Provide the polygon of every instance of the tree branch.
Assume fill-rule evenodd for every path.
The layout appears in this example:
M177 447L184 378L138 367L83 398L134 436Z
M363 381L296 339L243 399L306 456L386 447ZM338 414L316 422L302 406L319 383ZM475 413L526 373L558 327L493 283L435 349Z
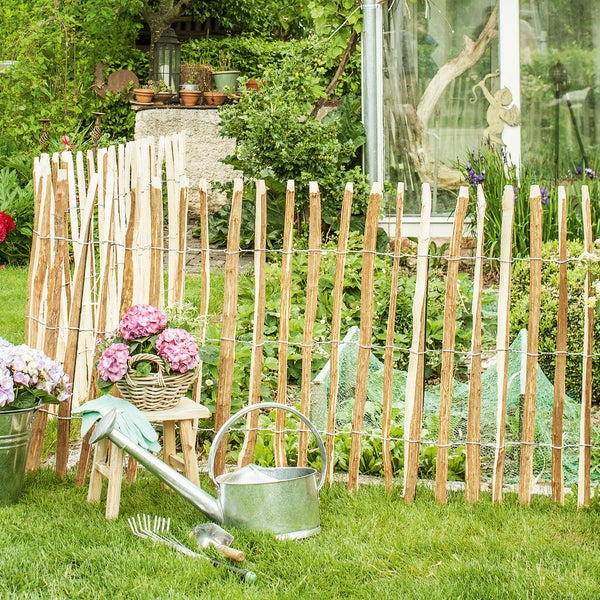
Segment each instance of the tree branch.
M358 38L357 32L353 30L349 38L345 49L337 69L328 86L326 89L325 96L316 102L311 112L311 117L316 117L316 116L321 108L330 97L337 86L340 78L356 47Z

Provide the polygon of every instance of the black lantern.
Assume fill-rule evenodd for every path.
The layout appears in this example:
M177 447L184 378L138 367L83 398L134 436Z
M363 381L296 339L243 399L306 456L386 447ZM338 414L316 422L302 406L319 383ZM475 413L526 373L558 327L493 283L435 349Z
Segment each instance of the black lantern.
M560 111L560 96L569 83L569 78L566 69L562 63L559 61L549 68L549 77L554 85L555 97L554 104L555 108L554 125L555 175L555 180L558 180L559 174L559 133L560 129L559 125Z
M173 92L178 93L180 82L180 65L181 55L180 42L172 28L169 28L162 33L154 48L153 69L153 80L159 83L163 81Z

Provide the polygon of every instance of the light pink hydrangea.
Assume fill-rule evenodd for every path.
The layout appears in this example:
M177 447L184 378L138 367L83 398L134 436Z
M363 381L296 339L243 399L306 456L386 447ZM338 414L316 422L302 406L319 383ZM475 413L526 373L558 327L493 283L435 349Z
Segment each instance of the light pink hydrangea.
M35 390L45 392L44 401L51 401L60 402L68 400L72 393L72 387L69 379L58 362L51 359L43 352L23 344L14 346L0 337L0 408L12 403L21 396L29 393L41 397Z
M198 346L192 335L187 330L176 328L167 328L156 338L156 347L159 354L169 365L172 370L183 373L195 368L199 361L200 357Z
M0 360L0 408L14 401L14 383L9 368Z
M120 380L124 377L128 367L128 360L130 356L128 345L121 343L115 343L105 349L100 358L97 366L99 377L105 381L115 382Z
M167 321L166 313L153 306L145 304L132 305L124 315L119 324L119 333L122 338L129 341L150 336L158 333L166 327Z

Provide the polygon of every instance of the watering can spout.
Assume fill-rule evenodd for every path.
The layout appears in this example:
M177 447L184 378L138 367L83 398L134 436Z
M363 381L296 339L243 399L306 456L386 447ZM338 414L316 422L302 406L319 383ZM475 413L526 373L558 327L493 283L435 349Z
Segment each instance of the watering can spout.
M108 438L113 443L135 459L165 484L170 487L202 512L213 521L223 523L223 510L218 500L195 485L185 477L146 450L135 443L122 433L114 428L116 417L116 411L112 410L103 417L96 425L90 440L92 444L104 438Z

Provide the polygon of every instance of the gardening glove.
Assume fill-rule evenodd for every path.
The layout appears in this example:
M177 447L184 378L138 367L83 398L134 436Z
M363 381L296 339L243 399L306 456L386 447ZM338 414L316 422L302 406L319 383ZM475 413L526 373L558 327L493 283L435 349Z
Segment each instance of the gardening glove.
M78 408L73 410L74 413L82 413L81 437L85 436L97 420L104 416L112 410L116 411L115 429L143 448L153 452L158 452L161 448L158 442L158 434L140 410L128 401L107 394L87 402Z

